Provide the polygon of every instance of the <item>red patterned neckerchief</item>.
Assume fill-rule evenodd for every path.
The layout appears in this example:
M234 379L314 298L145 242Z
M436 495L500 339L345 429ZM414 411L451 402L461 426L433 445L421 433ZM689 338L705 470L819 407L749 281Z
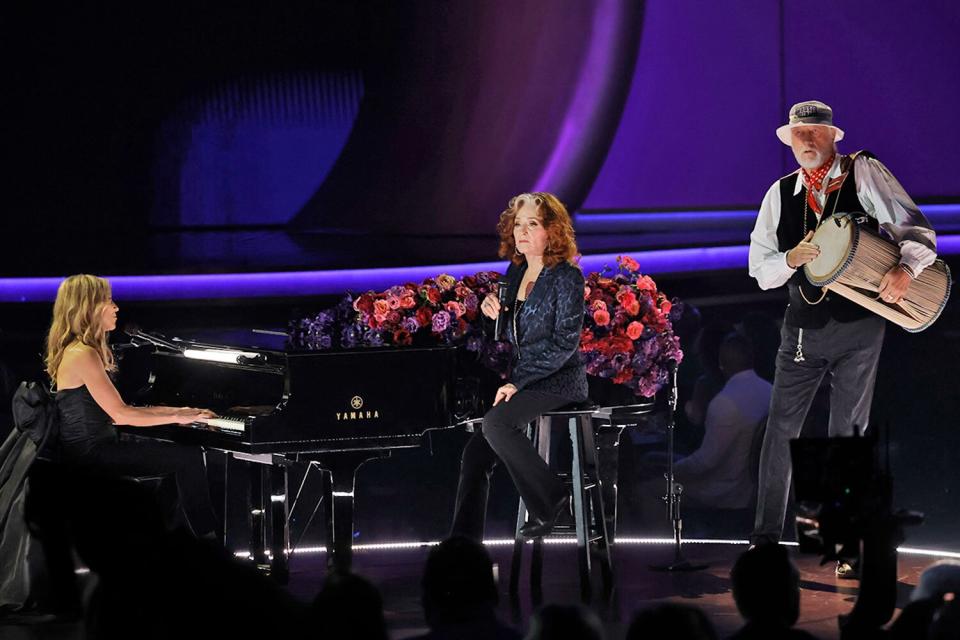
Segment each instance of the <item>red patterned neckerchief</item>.
M832 154L824 164L810 172L805 169L801 169L803 184L807 191L807 202L809 207L819 215L822 213L822 207L815 196L815 192L821 191L823 187L823 180L833 164L836 154ZM832 180L827 189L827 194L839 187L839 183L835 187Z

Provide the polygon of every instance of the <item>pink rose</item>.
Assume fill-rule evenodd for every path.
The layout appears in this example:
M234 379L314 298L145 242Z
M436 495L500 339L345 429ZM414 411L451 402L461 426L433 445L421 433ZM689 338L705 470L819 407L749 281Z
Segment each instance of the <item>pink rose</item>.
M595 323L599 326L607 326L610 321L610 316L608 312L604 309L596 309L593 314L593 318Z

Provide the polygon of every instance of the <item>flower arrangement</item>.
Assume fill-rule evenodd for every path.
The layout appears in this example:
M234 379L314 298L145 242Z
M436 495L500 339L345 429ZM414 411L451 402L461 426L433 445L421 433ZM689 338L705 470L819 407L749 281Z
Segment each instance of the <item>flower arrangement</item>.
M492 291L499 275L495 272L480 272L458 279L444 273L419 284L410 283L394 286L382 292L369 291L354 298L348 295L335 307L295 321L289 326L289 342L296 348L315 350L342 348L423 345L462 345L476 356L483 365L505 378L509 369L511 350L510 343L492 340L484 334L479 304ZM671 315L678 315L683 304L675 305L659 292L652 278L639 274L639 264L629 256L618 257L616 273L591 273L586 276L585 297L585 315L580 348L588 374L626 386L637 396L651 397L668 382L670 362L679 363L683 356L678 339L672 332Z
M678 315L682 310L682 304L675 305L658 290L656 284L649 276L639 274L639 263L627 256L617 258L617 268L615 272L609 269L587 274L585 290L585 315L580 348L587 373L627 387L639 396L651 397L669 381L670 363L679 364L683 357L678 338L673 334L671 314Z
M487 367L505 376L509 365L511 350L509 343L495 341L485 336L479 310L480 301L493 290L499 273L484 271L458 279L446 274L425 280L420 284L409 283L395 286L381 292L368 291L354 298L349 295L334 308L294 321L289 328L290 343L296 347L313 350L338 348L423 345L464 345L467 351L475 353Z

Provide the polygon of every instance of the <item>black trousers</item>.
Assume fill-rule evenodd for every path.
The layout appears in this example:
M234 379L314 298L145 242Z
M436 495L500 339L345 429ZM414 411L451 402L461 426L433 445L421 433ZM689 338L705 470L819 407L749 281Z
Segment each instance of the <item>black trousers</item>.
M751 543L778 542L782 535L792 473L789 441L799 437L804 421L824 376L831 373L829 437L851 437L857 427L862 434L868 424L877 368L885 330L885 321L876 315L852 322L842 323L831 320L823 329L803 330L785 325L782 329L769 415L760 457L758 501ZM797 362L798 342L804 357Z
M503 462L530 514L537 518L546 519L554 515L552 511L566 491L564 484L539 455L534 444L527 437L525 431L528 424L542 413L557 409L571 402L569 398L542 392L521 390L507 402L502 402L493 408L484 416L481 430L474 433L465 446L463 453L451 534L462 535L478 540L483 538L490 479L498 460Z
M199 448L143 439L135 441L102 441L95 444L79 457L71 460L74 464L99 472L124 476L172 474L175 479L182 508L195 535L202 536L216 531L216 518L213 512L202 452Z

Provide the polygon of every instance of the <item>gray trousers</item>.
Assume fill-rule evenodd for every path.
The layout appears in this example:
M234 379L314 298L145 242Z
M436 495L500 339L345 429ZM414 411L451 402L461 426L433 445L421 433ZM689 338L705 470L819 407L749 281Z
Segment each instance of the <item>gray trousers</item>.
M831 320L823 329L802 329L802 361L796 362L801 329L783 325L768 420L760 458L758 500L755 522L751 543L778 542L782 535L792 473L789 446L789 441L799 436L811 404L824 376L831 373L829 437L850 437L858 428L863 434L868 424L877 368L885 330L885 321L876 315L852 322L842 323Z

